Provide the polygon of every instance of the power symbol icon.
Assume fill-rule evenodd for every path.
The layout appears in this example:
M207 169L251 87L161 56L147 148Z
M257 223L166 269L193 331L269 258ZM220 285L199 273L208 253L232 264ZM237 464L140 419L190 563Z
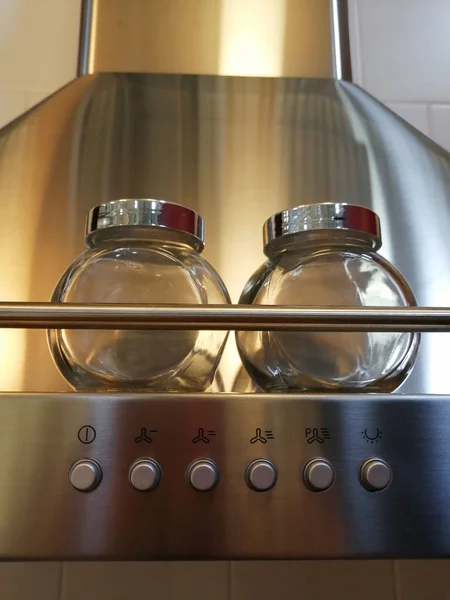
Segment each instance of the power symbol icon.
M82 427L81 427L79 431L78 432L78 438L81 443L85 444L89 444L93 442L95 440L96 436L96 431L92 426L86 425Z

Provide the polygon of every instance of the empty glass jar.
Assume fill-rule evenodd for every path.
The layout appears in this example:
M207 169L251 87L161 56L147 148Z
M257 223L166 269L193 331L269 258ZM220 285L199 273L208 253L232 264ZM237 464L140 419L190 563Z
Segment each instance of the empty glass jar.
M204 228L202 218L189 208L159 200L141 199L126 199L107 202L90 211L87 222L86 242L88 249L69 268L58 283L52 298L52 302L83 303L212 304L225 304L230 302L228 293L219 275L200 254L204 246ZM69 383L78 390L137 391L204 391L212 382L226 339L226 331L114 330L50 330L48 334L50 348L57 366Z
M377 215L369 209L352 205L325 203L301 206L276 214L267 221L264 227L264 249L268 259L247 283L240 299L241 304L346 307L408 307L416 304L413 294L403 276L386 260L376 253L381 246L380 224ZM236 333L238 347L243 364L256 384L266 391L319 391L354 392L361 391L380 392L393 391L406 379L416 359L420 338L420 334L389 332L271 332L245 331Z

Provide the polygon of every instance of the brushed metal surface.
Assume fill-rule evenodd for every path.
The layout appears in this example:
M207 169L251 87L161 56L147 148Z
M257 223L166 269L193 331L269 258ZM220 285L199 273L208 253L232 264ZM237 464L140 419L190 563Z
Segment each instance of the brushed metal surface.
M276 212L300 203L349 202L372 208L380 217L383 242L381 253L405 275L420 306L450 306L450 247L446 236L450 226L450 156L357 87L342 80L123 74L104 73L80 78L2 130L0 134L0 247L5 257L0 294L2 301L47 302L61 274L83 249L84 216L91 207L115 197L160 197L189 206L204 217L206 230L205 258L212 263L224 280L235 302L248 278L264 260L261 230L266 219ZM44 332L2 330L0 336L3 369L0 375L0 390L59 391L67 389L49 357ZM423 335L418 361L402 392L447 393L447 339L441 333ZM240 365L232 335L221 364L224 388L229 390Z
M84 75L96 72L174 73L267 76L337 77L351 79L351 69L346 0L205 0L144 0L85 0L83 4L78 74Z
M130 559L397 557L450 556L450 397L370 396L341 397L258 395L149 396L1 395L0 399L0 559ZM392 467L393 480L384 492L369 492L359 483L359 469L367 458L380 458ZM220 471L220 480L214 490L202 493L192 489L186 480L186 467L197 459L213 459ZM97 489L84 494L73 489L68 476L72 464L81 459L97 460L104 474ZM337 477L327 492L313 493L303 484L303 467L313 458L323 458L332 464ZM161 482L151 493L135 491L129 482L129 468L137 459L155 459L161 467ZM271 461L279 472L275 487L263 494L251 490L245 480L245 469L258 457ZM194 442L201 427L209 442ZM140 441L143 427L152 441ZM257 428L266 443L254 440ZM315 428L321 441L311 441ZM97 435L93 438L87 427L94 428Z
M334 70L334 77L337 79L343 79L347 81L353 81L352 72L352 64L350 46L348 0L330 0L330 7L332 23L332 42Z

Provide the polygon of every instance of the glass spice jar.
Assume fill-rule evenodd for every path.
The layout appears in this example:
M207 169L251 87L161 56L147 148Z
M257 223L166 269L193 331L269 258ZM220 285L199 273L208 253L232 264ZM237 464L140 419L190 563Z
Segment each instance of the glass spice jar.
M229 295L219 275L201 255L204 245L204 224L202 218L189 208L160 200L142 199L121 199L108 202L92 209L88 216L85 242L88 248L64 273L53 294L52 302L85 303L204 304L230 304ZM205 390L212 382L227 336L224 331L126 330L89 330L64 329L48 331L49 345L56 364L62 374L75 389L86 391L172 391L189 392Z
M414 296L404 277L385 259L376 252L381 246L380 222L377 215L369 209L355 205L325 203L297 207L275 214L264 224L264 250L268 259L248 281L240 299L241 304L325 307L408 307L417 305ZM336 332L305 332L281 331L271 332L243 331L236 334L238 348L243 364L256 384L265 391L318 392L389 392L395 390L406 378L414 365L421 336L417 333L340 331Z

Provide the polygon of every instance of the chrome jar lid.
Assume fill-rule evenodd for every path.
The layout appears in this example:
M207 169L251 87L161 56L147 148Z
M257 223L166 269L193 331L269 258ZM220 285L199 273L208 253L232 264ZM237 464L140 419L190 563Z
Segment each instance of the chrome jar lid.
M341 203L321 203L299 206L277 213L268 219L263 227L264 249L266 253L275 241L284 236L308 231L331 230L343 230L356 232L365 236L371 241L373 250L378 250L381 246L381 234L379 218L376 213L369 209L361 206Z
M116 199L95 207L89 211L86 224L86 244L91 246L95 235L100 231L108 228L128 226L165 228L180 233L187 243L199 251L204 249L204 222L201 216L191 209L181 205L168 202L163 200L149 199Z

